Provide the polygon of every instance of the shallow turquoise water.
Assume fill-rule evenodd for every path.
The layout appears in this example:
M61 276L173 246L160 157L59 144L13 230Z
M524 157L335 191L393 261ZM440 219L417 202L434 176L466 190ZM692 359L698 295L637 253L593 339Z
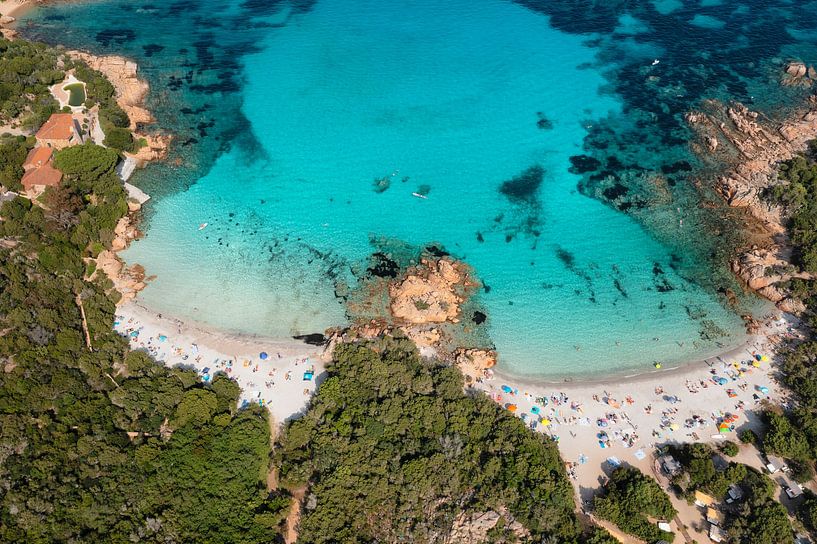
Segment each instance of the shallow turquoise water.
M283 5L257 13L244 30L253 46L238 43L240 66L227 66L228 77L219 79L194 66L188 73L185 108L210 104L210 109L181 115L179 98L162 85L186 78L187 48L148 29L149 23L133 25L135 36L103 36L105 47L139 56L154 86L157 115L183 119L198 141L182 154L186 168L153 167L136 179L158 196L151 206L146 237L124 253L127 260L143 264L157 278L141 297L157 310L239 331L275 335L304 334L344 322L344 306L334 293L338 282L354 282L350 271L373 251L373 236L421 245L436 241L474 266L488 288L479 295L488 312L488 329L505 371L554 377L650 368L654 360L669 363L701 358L743 340L742 320L688 270L705 273L709 264L695 259L702 232L681 199L654 212L651 224L661 223L660 237L625 214L577 191L581 176L568 172L571 157L585 153L585 138L598 119L628 115L621 95L602 91L608 83L597 60L599 43L587 44L588 36L553 29L547 16L513 3L497 0L434 2L323 0L307 7ZM223 22L195 37L199 65L221 38L236 40L236 27ZM60 7L60 20L39 12L39 24L53 31L78 19L77 11L114 8ZM646 33L651 25L628 14L613 19L618 37ZM662 48L621 38L618 45L645 65ZM695 27L722 28L710 15L685 14ZM69 38L84 45L92 29L79 26ZM229 2L217 22L247 7ZM165 50L145 56L138 49L159 42ZM385 177L390 185L384 192L375 192L373 180ZM230 78L240 86L238 91L217 86ZM192 86L216 85L203 94ZM428 199L411 196L422 188ZM211 62L224 69L222 56ZM226 126L215 138L207 133Z

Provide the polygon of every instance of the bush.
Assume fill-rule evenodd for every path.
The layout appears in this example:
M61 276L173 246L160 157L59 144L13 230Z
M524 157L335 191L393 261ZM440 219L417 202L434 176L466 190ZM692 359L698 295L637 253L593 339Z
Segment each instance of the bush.
M613 523L623 531L649 542L662 540L673 541L674 535L660 530L648 517L661 520L672 520L678 513L673 507L669 498L654 479L645 475L635 468L620 467L615 470L604 489L604 495L595 497L594 502L594 511L597 516Z
M134 144L132 135L129 129L116 127L111 125L104 129L106 136L104 140L104 144L109 147L121 151L132 151Z
M730 457L734 457L739 453L739 449L738 445L731 441L725 441L720 447L720 451L725 455Z
M758 442L758 438L755 432L749 429L742 431L739 435L739 439L742 443L747 444L754 444Z

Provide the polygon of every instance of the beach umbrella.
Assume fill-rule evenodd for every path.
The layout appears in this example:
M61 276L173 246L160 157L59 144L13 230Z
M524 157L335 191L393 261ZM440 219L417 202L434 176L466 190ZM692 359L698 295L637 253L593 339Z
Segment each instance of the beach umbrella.
M540 421L542 424L546 426L551 424L551 422L550 420L546 418L542 418Z
M512 388L506 385L502 385L501 388L502 391L506 393L512 393Z
M265 360L268 358L268 354L265 352L261 352L259 355L259 357L261 360Z
M539 414L540 412L540 408L537 406L533 406L531 409L531 413L535 414Z
M588 457L583 454L580 454L578 458L578 463L581 464L586 464L588 460Z
M769 389L765 386L758 386L758 391L765 395L769 393Z
M620 408L620 403L617 401L613 399L608 399L608 405L614 408Z
M662 367L661 363L657 362L655 362L653 366L655 367L653 368L660 369Z
M167 340L167 336L165 335L159 335L159 339L161 342L165 342Z
M673 431L677 431L680 427L677 423L673 423L670 425L670 429Z
M721 423L719 426L719 432L722 433L726 433L730 431L729 425L725 423Z
M599 440L598 442L600 447L603 449L605 449L607 447L604 441Z
M509 404L506 404L505 408L511 412L515 412L517 410L517 406L514 404Z
M759 354L755 354L754 357L757 361L761 361L763 357Z
M720 385L724 385L728 383L728 381L727 379L722 377L718 377L717 379L716 377L716 382Z

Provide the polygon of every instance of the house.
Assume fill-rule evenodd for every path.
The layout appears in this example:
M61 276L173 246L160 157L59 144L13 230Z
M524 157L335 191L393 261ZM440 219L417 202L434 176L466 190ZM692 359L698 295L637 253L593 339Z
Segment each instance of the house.
M51 161L53 154L53 149L48 147L36 147L30 150L23 164L23 168L25 172L42 167L43 165L47 164Z
M789 469L785 462L782 458L772 455L767 455L767 461L766 467L769 473L773 474L779 471L787 472Z
M38 194L42 192L46 187L59 185L62 178L62 173L51 165L53 154L53 149L48 147L35 147L29 152L23 165L25 173L21 180L25 192Z
M803 489L798 483L784 475L780 478L779 482L789 499L795 499L803 494Z
M728 489L728 493L730 501L737 501L743 498L743 492L741 488L736 484L731 484Z
M723 513L709 506L706 511L706 519L710 524L722 527L725 520L725 517Z
M49 147L57 150L82 143L81 130L73 115L68 113L59 113L51 115L49 119L45 122L35 135L38 145L42 147Z
M702 508L707 508L713 506L717 501L711 496L707 494L700 491L695 491L694 496L694 503L698 506Z
M41 167L26 172L21 180L22 185L26 192L40 193L48 187L58 186L62 179L62 172L61 172L49 164L46 164Z
M719 527L715 525L710 525L709 538L714 542L718 543L722 542L728 538L728 534Z

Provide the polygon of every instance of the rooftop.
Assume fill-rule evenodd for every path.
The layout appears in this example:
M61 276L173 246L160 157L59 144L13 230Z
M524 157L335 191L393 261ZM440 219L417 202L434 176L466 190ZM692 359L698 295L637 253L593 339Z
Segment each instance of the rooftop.
M45 122L36 134L38 140L44 139L49 140L67 140L72 136L74 129L74 120L72 115L67 113L60 113L56 114L52 114L49 119Z
M28 171L23 177L21 181L24 188L28 190L37 185L44 186L57 186L60 182L62 178L62 173L48 164L46 164L38 168Z
M50 147L36 147L30 150L23 165L24 170L27 171L33 168L38 168L48 163L52 157L53 151Z

